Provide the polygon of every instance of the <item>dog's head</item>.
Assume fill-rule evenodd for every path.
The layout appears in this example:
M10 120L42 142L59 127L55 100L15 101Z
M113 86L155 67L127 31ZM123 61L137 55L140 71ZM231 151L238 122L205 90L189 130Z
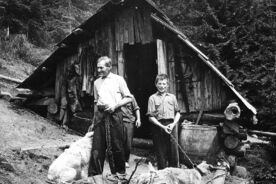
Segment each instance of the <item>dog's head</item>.
M196 166L198 170L200 170L201 173L205 175L206 174L208 173L210 169L210 165L205 162L207 161L202 161L202 163L200 163L200 164Z

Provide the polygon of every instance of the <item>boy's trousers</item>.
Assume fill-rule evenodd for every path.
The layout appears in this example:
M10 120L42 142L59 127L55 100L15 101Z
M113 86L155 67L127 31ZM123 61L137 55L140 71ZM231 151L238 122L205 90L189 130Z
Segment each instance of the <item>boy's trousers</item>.
M178 125L175 125L175 126L172 131L171 134L166 133L163 129L156 125L153 125L152 128L153 141L155 149L157 156L157 162L158 170L163 169L167 167L179 167L179 159L178 144L177 146L178 140ZM173 121L174 120L171 119L167 120L159 120L163 125L167 125L173 122ZM174 139L170 137L173 135ZM168 161L168 166L167 164Z
M94 115L95 116L94 134L91 153L91 157L88 172L88 176L102 174L106 152L107 151L108 158L111 171L112 174L121 173L121 174L125 173L125 160L123 143L124 139L124 127L122 119L122 112L118 108L114 113L110 114L111 113L101 111L97 111Z

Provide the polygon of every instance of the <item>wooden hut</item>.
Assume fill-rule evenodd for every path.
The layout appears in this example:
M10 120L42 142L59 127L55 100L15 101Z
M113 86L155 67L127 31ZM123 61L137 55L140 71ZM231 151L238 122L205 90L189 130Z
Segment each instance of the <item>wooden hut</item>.
M202 121L216 122L218 118L223 118L222 114L228 100L234 100L238 101L244 115L250 117L256 114L256 109L245 100L235 89L233 85L214 65L212 61L195 46L188 39L151 0L110 0L91 17L82 24L73 30L70 34L58 44L58 48L17 88L26 88L31 89L32 93L28 95L28 104L47 116L60 121L67 122L76 129L84 131L92 117L93 93L93 82L96 78L96 61L99 56L108 55L112 60L113 66L112 70L125 78L131 91L135 96L141 109L143 127L135 134L143 136L148 134L148 122L145 116L147 105L148 97L156 91L154 81L156 74L161 73L168 73L170 80L169 91L176 94L183 117L196 120L199 113L203 114Z

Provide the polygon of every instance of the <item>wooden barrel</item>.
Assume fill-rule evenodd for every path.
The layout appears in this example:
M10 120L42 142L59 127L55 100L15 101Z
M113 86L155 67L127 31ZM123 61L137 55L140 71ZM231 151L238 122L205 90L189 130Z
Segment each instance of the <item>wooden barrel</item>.
M183 125L181 130L180 133L180 137L179 141L181 146L184 150L189 156L207 156L213 153L214 153L217 148L218 144L217 133L217 128L213 126L201 125Z

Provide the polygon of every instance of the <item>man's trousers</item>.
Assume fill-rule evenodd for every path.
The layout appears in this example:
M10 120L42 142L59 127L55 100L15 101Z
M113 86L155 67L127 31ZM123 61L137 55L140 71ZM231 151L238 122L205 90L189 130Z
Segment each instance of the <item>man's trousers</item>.
M111 171L112 174L121 173L121 174L125 173L125 166L124 143L124 127L122 119L122 112L118 108L114 113L110 114L111 113L101 111L97 111L94 115L94 134L92 148L91 153L91 157L88 172L88 176L102 174L106 152L107 151L108 158Z

